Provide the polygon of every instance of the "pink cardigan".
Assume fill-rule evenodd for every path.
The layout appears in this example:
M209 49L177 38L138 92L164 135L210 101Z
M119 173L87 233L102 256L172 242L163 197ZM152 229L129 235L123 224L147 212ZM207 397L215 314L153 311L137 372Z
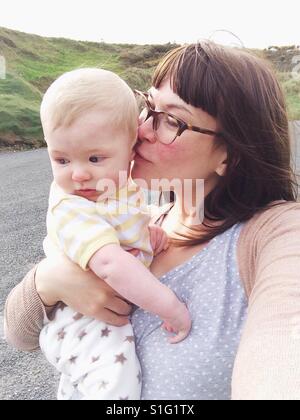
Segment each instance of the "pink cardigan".
M289 203L283 202L277 206L259 213L246 223L239 238L237 254L240 273L249 302L248 316L236 358L232 380L232 400L255 400L265 399L282 400L300 400L300 203ZM29 272L21 283L13 289L7 300L5 308L5 333L7 341L17 349L28 351L36 350L40 344L38 340L45 313L45 309L36 291L34 278L36 267Z

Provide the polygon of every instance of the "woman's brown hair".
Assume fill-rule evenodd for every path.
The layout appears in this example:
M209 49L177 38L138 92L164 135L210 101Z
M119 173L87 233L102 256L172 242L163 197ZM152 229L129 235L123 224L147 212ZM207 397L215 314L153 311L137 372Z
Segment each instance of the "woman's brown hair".
M200 108L215 118L223 135L221 141L226 145L228 154L226 175L220 179L219 185L205 198L205 219L206 233L201 235L195 230L188 229L192 234L180 235L186 239L173 241L175 245L192 245L204 243L228 229L236 223L248 220L257 212L274 205L279 205L273 201L297 201L297 186L291 166L291 152L287 114L284 96L274 73L267 62L245 51L221 46L209 41L204 41L196 44L178 47L167 54L156 69L153 78L153 86L158 88L165 79L169 78L174 92L187 103Z

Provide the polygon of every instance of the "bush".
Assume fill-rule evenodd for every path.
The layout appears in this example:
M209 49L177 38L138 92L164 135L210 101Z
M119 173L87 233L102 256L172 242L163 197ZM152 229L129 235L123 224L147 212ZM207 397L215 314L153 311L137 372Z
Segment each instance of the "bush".
M283 88L286 94L289 95L300 95L300 84L300 80L294 79L295 78L290 78L290 79L284 82L283 83ZM299 103L300 101L300 96L299 97Z
M134 67L128 69L121 73L120 74L120 75L129 85L132 89L145 90L146 90L150 87L153 70L154 69L142 69Z
M164 55L169 51L178 45L169 43L165 44L159 45L161 44L151 45L138 45L124 51L120 53L120 57L121 61L128 65L132 65L138 67L148 68L153 66L153 62L157 63L163 55Z

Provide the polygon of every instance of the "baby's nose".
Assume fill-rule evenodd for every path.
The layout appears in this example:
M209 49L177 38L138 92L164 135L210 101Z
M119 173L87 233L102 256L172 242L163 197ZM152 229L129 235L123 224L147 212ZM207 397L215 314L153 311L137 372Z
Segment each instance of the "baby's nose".
M72 176L72 180L76 182L82 182L90 179L90 175L89 172L82 169L75 169L77 170L73 170Z

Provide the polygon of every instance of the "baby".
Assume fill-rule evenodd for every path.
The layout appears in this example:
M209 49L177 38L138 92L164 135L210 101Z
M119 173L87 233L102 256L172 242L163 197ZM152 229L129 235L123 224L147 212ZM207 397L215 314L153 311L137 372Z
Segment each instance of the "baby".
M46 256L56 256L58 251L63 253L84 270L91 270L127 300L160 317L166 330L177 334L168 340L173 344L184 339L190 331L191 322L188 310L170 289L158 281L148 269L154 255L168 246L167 237L159 226L149 228L150 214L140 190L130 177L131 162L134 156L133 148L137 137L138 113L136 101L133 93L126 83L114 73L99 69L80 69L64 74L53 83L45 94L41 107L41 119L52 167L54 181L51 187L47 217L47 236L43 244ZM131 324L121 327L114 327L75 312L62 304L51 321L47 320L40 336L40 346L47 358L61 373L61 377L57 399L139 399L141 390L141 370L135 350L134 337Z

